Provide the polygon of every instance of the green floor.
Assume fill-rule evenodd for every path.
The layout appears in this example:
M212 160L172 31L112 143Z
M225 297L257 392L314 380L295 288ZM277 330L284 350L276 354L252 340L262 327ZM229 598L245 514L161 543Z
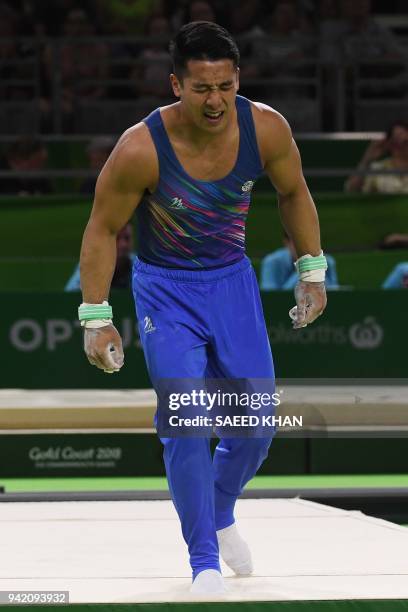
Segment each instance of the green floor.
M96 491L135 490L167 490L167 480L163 477L139 477L135 478L76 478L14 479L0 479L0 486L4 487L6 492L61 491ZM344 475L260 476L255 477L249 484L247 488L252 489L267 488L278 489L289 488L346 488L353 487L357 488L372 487L408 487L408 474L382 474L378 475Z

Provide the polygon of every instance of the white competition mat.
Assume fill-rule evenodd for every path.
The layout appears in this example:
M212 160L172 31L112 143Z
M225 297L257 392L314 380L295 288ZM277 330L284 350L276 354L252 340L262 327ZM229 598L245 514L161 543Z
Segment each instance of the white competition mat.
M70 502L0 503L1 554L0 559L0 590L69 590L71 603L166 602L193 600L188 591L192 581L187 552L174 508L170 501L127 501L123 502ZM238 527L252 549L255 571L252 577L236 578L226 566L222 566L229 593L219 598L226 601L249 601L361 599L395 599L408 598L408 529L355 512L350 512L298 499L238 500L236 515Z

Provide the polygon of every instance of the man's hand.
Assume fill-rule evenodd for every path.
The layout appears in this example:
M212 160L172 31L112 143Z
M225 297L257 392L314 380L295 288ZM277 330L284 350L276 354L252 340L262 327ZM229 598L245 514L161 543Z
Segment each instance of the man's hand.
M104 327L94 329L84 328L84 349L90 363L101 369L106 373L111 373L119 371L124 362L124 357L121 337L114 326L111 324Z
M296 306L289 311L289 315L292 320L294 329L298 329L304 327L313 322L316 318L322 314L327 304L327 300L324 282L313 282L299 281L295 288L295 292Z

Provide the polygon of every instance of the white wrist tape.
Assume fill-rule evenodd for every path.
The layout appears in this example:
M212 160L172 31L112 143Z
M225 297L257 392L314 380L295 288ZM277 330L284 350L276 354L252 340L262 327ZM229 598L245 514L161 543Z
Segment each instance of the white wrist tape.
M81 325L87 329L96 329L112 324L112 308L106 300L99 304L82 303L78 309L78 314Z
M322 250L320 255L315 257L309 254L304 255L297 260L294 265L299 275L299 280L307 282L324 282L325 278L325 273L327 269L327 261L323 254Z
M112 319L97 319L93 320L81 321L81 326L85 328L86 329L96 329L108 326L108 325L112 324Z

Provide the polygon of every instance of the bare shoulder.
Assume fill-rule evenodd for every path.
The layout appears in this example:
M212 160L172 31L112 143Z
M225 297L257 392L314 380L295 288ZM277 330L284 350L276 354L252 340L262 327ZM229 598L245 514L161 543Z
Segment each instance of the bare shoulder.
M131 184L140 189L144 188L148 189L156 184L158 176L158 162L156 150L149 129L142 121L128 129L121 135L104 168L102 173L107 173L118 185L122 184L127 187Z
M265 164L270 161L284 156L289 152L293 142L292 131L286 119L277 111L264 103L251 101L251 105L259 148L262 160Z

